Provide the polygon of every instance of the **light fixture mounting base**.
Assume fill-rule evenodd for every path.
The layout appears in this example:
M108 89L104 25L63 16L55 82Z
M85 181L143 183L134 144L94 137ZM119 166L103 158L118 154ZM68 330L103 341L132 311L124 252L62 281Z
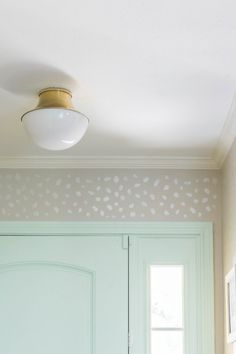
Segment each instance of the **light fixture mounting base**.
M37 109L42 108L58 108L73 109L72 100L72 95L70 90L64 88L54 87L51 87L40 90L38 94L39 96L39 102L37 106Z

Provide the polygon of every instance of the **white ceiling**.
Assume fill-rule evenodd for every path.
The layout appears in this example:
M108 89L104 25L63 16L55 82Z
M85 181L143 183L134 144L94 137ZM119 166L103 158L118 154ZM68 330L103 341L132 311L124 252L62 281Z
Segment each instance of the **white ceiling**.
M43 0L39 2L34 0L1 0L0 20L0 167L45 167L81 166L122 167L167 167L171 166L209 168L219 167L234 137L234 105L230 111L236 88L236 23L235 19L236 7L235 1L200 0L196 1L182 0L66 0ZM48 152L34 146L27 137L20 122L20 114L36 105L38 90L50 86L63 86L74 91L73 104L91 119L87 134L78 145L65 152Z

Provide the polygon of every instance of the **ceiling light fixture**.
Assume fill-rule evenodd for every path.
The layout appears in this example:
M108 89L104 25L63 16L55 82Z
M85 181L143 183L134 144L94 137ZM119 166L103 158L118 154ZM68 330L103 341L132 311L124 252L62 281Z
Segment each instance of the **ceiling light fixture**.
M47 88L39 91L39 102L36 108L23 114L21 120L27 132L35 144L47 150L64 150L70 148L81 140L87 129L89 121L87 117L74 109L71 101L72 95L70 91L63 88Z

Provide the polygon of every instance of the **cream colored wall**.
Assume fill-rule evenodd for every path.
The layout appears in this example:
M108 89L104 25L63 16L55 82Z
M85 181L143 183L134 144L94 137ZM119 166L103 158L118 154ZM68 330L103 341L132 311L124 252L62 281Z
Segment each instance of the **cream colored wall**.
M224 164L223 169L222 187L223 193L223 248L224 270L224 276L228 272L233 265L236 255L236 139ZM233 344L227 344L225 338L225 354L232 354L234 351ZM236 345L235 347L235 352L236 354Z
M46 170L1 170L0 175L0 220L51 221L151 221L211 221L214 225L215 290L215 316L216 338L216 354L223 354L223 311L222 256L221 223L221 174L217 171L151 170Z

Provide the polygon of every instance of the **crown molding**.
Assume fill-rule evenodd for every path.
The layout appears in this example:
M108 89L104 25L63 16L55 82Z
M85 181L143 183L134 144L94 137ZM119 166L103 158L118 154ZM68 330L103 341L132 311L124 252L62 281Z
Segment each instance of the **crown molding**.
M223 127L219 138L217 144L214 154L213 159L214 159L218 169L220 169L222 166L230 150L235 138L236 134L236 96L234 96L225 122Z
M137 157L131 156L102 156L98 157L94 156L68 157L64 156L58 157L44 157L40 156L28 157L9 157L0 157L0 169L194 169L204 170L207 169L219 169L214 159L210 158L184 157L162 157L154 156L150 157L138 156Z

